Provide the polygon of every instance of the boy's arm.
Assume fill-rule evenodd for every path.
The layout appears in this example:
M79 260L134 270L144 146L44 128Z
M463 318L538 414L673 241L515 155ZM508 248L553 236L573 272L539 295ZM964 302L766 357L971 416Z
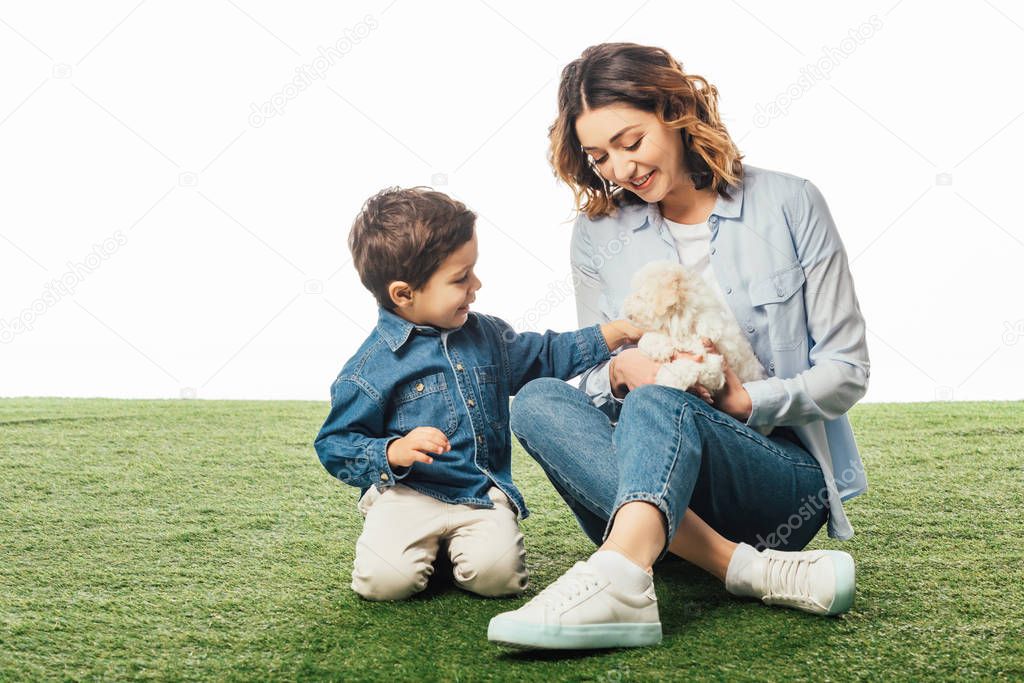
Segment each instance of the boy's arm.
M320 461L330 474L348 484L364 489L375 484L380 490L392 486L409 472L409 467L392 468L387 457L388 446L399 436L381 436L385 431L383 399L378 392L357 377L336 379L331 389L331 410L314 443Z
M504 320L491 316L486 316L497 333L503 360L510 373L510 393L515 394L526 382L539 377L555 377L566 381L610 357L610 350L630 341L636 341L643 332L626 321L615 321L601 325L594 325L571 332L559 333L548 331L543 333L527 332L517 333Z

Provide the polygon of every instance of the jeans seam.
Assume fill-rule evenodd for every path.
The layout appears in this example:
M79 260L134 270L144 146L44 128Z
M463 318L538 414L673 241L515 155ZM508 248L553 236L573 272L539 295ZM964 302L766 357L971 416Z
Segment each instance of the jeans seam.
M673 515L671 508L667 501L667 494L672 473L678 463L682 440L682 416L689 407L684 401L676 419L675 440L672 457L662 476L662 487L659 493L637 492L624 493L617 492L614 508L609 516L604 536L605 541L610 533L613 520L618 511L627 503L641 500L655 505L663 515L664 519L663 524L666 538L664 547L659 555L659 559L665 554L674 532Z
M577 490L577 488L566 483L568 480L561 471L549 464L553 472L558 474L560 483L572 496L577 502L585 503L588 510L593 513L593 509L601 510L600 514L606 514L601 506L583 492ZM549 461L545 460L546 464Z
M675 421L675 443L673 449L673 456L665 469L663 476L663 485L659 497L664 506L663 512L665 516L666 548L671 540L673 529L670 507L667 502L667 495L672 475L678 464L682 442L682 425L683 417L689 406L684 400Z
M677 464L682 443L682 419L685 412L689 406L684 402L681 407L675 421L675 443L673 449L673 456L666 469L663 478L663 485L660 497L664 498L668 490L668 486L671 475Z
M788 463L796 467L804 467L810 469L821 469L819 464L801 463L796 461L787 455L772 442L769 438L765 437L767 444L763 444L757 439L742 429L738 427L730 421L720 419L716 416L710 415L701 410L694 410L695 414L700 416L710 422L728 427L741 436L768 450L778 457L784 460Z
M529 453L538 453L534 458L543 460L542 469L550 479L549 471L556 475L560 485L564 487L572 496L576 501L586 503L585 507L591 512L595 509L602 510L601 514L605 514L601 505L599 505L583 492L578 491L576 487L569 484L568 479L561 470L553 465L549 459L541 457L538 451L531 451L527 446L528 442L517 435L524 449Z

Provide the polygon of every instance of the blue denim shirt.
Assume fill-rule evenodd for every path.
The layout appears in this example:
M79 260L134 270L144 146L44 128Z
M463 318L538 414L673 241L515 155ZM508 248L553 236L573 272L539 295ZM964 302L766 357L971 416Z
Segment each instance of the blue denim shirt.
M824 197L813 183L795 176L745 165L743 184L732 192L732 199L719 198L708 220L711 232L710 265L730 307L769 377L744 384L752 400L752 412L746 424L754 427L790 425L823 468L830 511L829 535L845 540L853 534L841 502L865 491L868 484L846 412L865 394L870 376L865 324L856 296L845 250ZM656 204L627 205L613 215L592 220L581 215L575 225L571 251L579 324L589 324L619 318L634 273L646 263L658 260L679 261L678 250ZM605 361L585 373L580 385L613 420L617 417L621 401L612 395Z
M530 513L511 478L511 434L509 424L509 400L526 382L539 377L573 378L611 355L597 324L569 333L516 333L507 323L495 317L471 312L461 328L447 330L415 325L381 307L376 328L344 366L331 388L331 410L314 443L316 451L327 472L364 492L373 484L382 490L398 482L447 503L494 507L486 492L494 484L514 503L521 519ZM421 426L434 426L448 436L451 451L434 455L432 464L418 462L407 468L391 468L385 455L390 442Z

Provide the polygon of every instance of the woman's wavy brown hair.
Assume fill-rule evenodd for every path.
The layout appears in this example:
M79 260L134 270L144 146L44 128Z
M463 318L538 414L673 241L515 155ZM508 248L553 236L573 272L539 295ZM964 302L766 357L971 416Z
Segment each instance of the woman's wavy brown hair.
M590 47L563 69L558 94L558 117L549 129L550 150L549 160L557 175L573 189L577 209L591 218L612 214L619 205L644 202L636 194L606 182L592 165L577 136L575 126L578 116L590 109L621 103L656 115L665 126L679 130L683 140L685 160L698 190L711 187L725 198L730 198L729 189L738 185L743 175L742 157L720 118L717 107L718 90L699 75L685 74L680 64L666 50L629 43L605 43Z

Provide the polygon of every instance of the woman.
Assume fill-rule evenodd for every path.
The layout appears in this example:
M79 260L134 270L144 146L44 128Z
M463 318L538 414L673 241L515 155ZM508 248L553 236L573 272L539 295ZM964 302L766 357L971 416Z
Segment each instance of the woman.
M853 534L841 502L866 490L866 481L846 413L865 393L869 375L865 330L843 247L825 201L814 185L797 177L744 165L717 112L717 91L699 76L688 75L665 50L629 44L592 46L562 71L557 118L550 131L552 165L574 192L579 213L572 241L572 260L580 325L618 318L633 274L649 261L671 259L701 272L733 313L763 365L766 379L743 383L727 368L727 385L713 397L700 385L686 392L653 384L659 366L633 347L583 375L579 390L556 380L538 379L522 389L512 404L512 430L539 464L599 549L519 609L496 616L489 625L489 639L524 647L585 648L650 645L662 639L651 566L669 551L718 576L730 593L819 614L840 614L851 607L854 590L854 562L846 552L801 550L827 521L830 536L844 540ZM755 428L774 427L767 438Z

